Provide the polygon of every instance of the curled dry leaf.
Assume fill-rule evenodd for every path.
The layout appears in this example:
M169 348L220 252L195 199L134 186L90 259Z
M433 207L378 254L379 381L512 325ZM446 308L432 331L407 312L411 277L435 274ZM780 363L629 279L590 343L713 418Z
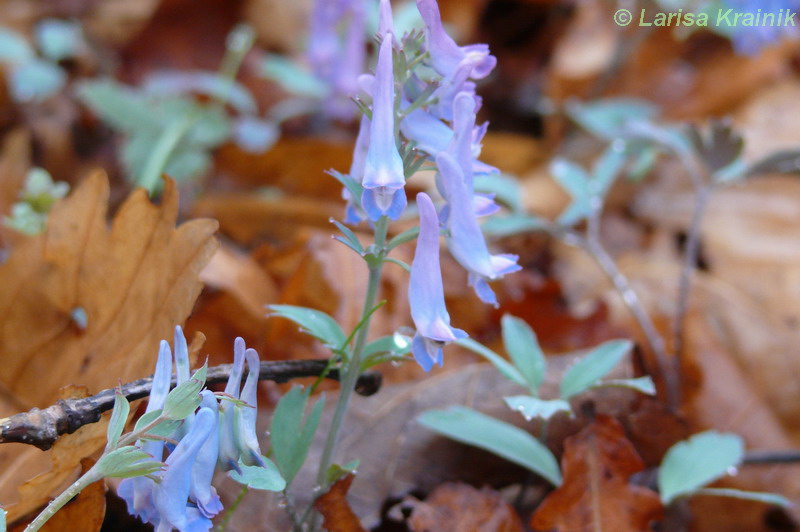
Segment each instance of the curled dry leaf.
M355 475L351 473L341 478L334 483L327 492L319 497L314 504L314 508L323 515L323 527L329 532L366 532L347 501L347 495Z
M523 532L524 528L520 519L511 505L504 501L498 492L488 487L477 489L464 483L447 483L438 487L422 502L416 503L409 521L409 526L413 532Z
M0 286L11 287L0 292L0 357L4 366L0 381L4 398L13 397L18 409L47 406L58 399L58 388L68 384L90 385L92 392L150 374L160 339L172 337L174 326L186 320L202 287L198 274L218 246L213 236L218 224L212 220L194 220L175 227L179 199L174 184L167 180L160 206L150 203L144 190L135 191L118 211L109 230L106 223L108 180L100 171L88 177L71 195L54 206L43 234L23 240L0 267ZM0 501L10 502L17 485L39 471L22 469L15 464L0 476ZM103 444L92 439L77 452L75 461L96 451ZM34 509L33 494L17 506ZM53 488L53 484L41 485L40 495ZM4 463L13 464L12 455Z
M563 459L564 483L546 498L532 518L531 525L536 530L552 530L561 532L576 531L597 532L611 530L618 532L640 532L649 530L649 523L661 514L662 506L656 493L648 489L630 484L629 477L645 467L633 446L626 438L622 427L613 417L600 415L593 422L576 435L566 439Z

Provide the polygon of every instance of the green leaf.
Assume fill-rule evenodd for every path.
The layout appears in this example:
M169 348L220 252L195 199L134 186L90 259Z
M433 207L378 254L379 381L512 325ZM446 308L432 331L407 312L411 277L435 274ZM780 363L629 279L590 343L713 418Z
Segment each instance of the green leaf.
M411 346L411 340L409 337L399 333L382 337L367 344L364 349L363 356L366 358L378 354L388 353L398 357L404 356L410 352Z
M589 104L570 102L567 106L567 114L582 127L591 133L601 138L612 141L622 133L629 122L650 120L656 117L658 112L657 107L643 100L627 98L596 100Z
M48 18L41 21L36 25L35 32L37 44L43 56L52 61L57 62L77 55L83 45L83 38L81 26L75 22L52 18Z
M199 406L201 402L200 392L205 383L207 368L207 360L203 367L196 371L189 380L182 383L174 388L166 397L162 415L167 419L176 420L182 420L195 411Z
M615 367L630 350L633 344L627 340L612 340L604 343L596 348L567 370L561 382L560 389L560 395L562 399L568 399L573 396L581 393L594 386Z
M7 531L6 512L1 506L0 508L0 532L5 532Z
M165 465L161 462L152 460L152 456L135 446L129 445L117 449L101 456L96 465L98 469L104 477L126 478L146 475L162 469Z
M544 379L547 367L546 359L533 330L525 321L505 313L501 320L503 342L507 352L516 367L524 378L535 395L539 393L540 386Z
M590 181L590 177L583 168L573 162L563 158L557 157L550 166L550 171L554 178L570 196L572 200L570 204L558 217L558 223L569 227L590 215L592 211L592 193Z
M0 27L0 62L11 63L19 63L26 62L35 57L35 53L33 49L21 34L6 28Z
M84 81L78 84L76 93L79 99L105 122L115 129L130 133L136 130L148 130L156 138L162 124L143 95L129 87L111 80Z
M325 479L326 485L330 485L347 475L355 472L359 464L359 460L355 459L343 465L333 464L328 468L325 474Z
M604 152L600 158L594 164L592 175L592 182L593 192L597 195L603 197L611 187L618 176L627 159L624 148L618 148L616 144L612 143Z
M521 413L526 420L530 421L536 418L549 419L554 415L560 412L568 412L572 415L572 408L568 402L560 399L552 400L545 400L535 397L522 395L518 396L505 397L504 400L508 407Z
M516 367L505 359L493 351L474 340L470 338L465 338L454 341L454 343L463 347L481 356L493 364L504 377L522 386L527 387L527 381Z
M293 61L276 54L268 54L261 64L261 73L264 77L278 83L285 91L301 96L315 98L323 98L328 92L328 87L309 71L303 68Z
M666 505L679 497L687 495L726 474L741 463L744 453L744 446L742 438L735 434L707 431L693 436L687 440L675 444L667 452L658 470L658 483L661 499Z
M337 228L341 231L344 236L344 240L339 240L341 241L350 247L355 251L360 254L364 252L363 246L361 244L358 238L353 231L346 226L335 219L331 218L330 221L335 224Z
M482 230L487 236L500 237L511 236L517 234L544 230L549 226L545 221L535 216L524 214L513 214L508 216L493 216L481 225Z
M36 102L41 101L56 93L66 83L66 75L62 69L56 65L44 60L34 59L24 63L16 65L11 70L9 81L9 89L15 101L20 102Z
M173 434L182 423L180 420L164 420L156 425L156 426L148 430L147 434L162 437L168 437ZM162 413L162 409L158 409L146 413L141 416L136 423L134 428L134 432L139 431L157 419Z
M423 425L439 433L458 441L484 449L524 467L540 475L555 486L559 486L563 480L556 459L549 449L528 433L520 428L465 407L456 406L445 410L430 410L420 415L417 419Z
M474 183L475 192L494 194L496 200L504 204L514 213L524 213L524 208L522 203L524 196L523 190L521 189L519 180L511 175L496 174L480 174L475 176Z
M387 249L391 250L400 245L407 242L414 240L419 234L420 227L416 226L406 230L390 239L387 245Z
M272 311L275 315L288 319L300 325L304 332L316 338L332 349L338 349L345 343L346 335L336 321L326 313L313 309L303 307L287 305L268 305L268 309Z
M130 405L124 395L117 390L115 394L115 401L107 430L107 441L106 450L113 449L117 444L126 424L130 410Z
M730 497L747 500L762 502L766 504L784 507L790 507L794 504L782 495L762 492L755 492L726 488L701 488L693 492L693 495L702 495Z
M263 467L259 465L250 466L245 464L240 460L239 465L241 470L241 474L235 470L229 471L229 476L234 480L253 489L278 492L284 490L287 484L278 469L272 461L267 458L262 456L264 463Z
M291 483L299 471L305 461L320 420L325 400L324 396L320 397L307 417L305 413L309 395L301 387L297 386L291 389L279 402L275 409L270 428L271 448L273 456L287 483Z
M643 377L628 379L617 379L601 382L594 386L595 388L602 387L621 387L631 389L646 395L656 395L657 390L656 389L655 384L650 376L643 376Z

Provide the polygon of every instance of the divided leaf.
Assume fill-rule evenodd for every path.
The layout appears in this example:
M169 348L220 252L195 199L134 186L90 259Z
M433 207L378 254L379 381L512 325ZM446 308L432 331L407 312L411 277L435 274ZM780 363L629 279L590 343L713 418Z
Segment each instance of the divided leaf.
M240 473L235 470L231 470L229 474L232 479L252 489L271 491L281 491L285 489L287 484L280 472L273 462L262 455L264 466L257 465L249 466L240 461L239 463Z

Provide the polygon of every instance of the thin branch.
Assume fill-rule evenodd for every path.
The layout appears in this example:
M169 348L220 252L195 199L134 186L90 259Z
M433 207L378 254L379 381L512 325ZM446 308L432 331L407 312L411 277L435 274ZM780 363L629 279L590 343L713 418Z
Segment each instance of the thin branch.
M800 463L800 450L779 450L775 451L767 450L759 450L755 451L748 451L745 456L742 464L751 465L780 464L793 464Z
M600 215L600 205L596 205L587 221L587 231L586 236L581 243L582 247L592 256L611 282L641 329L656 359L659 371L655 372L650 367L647 372L653 375L660 374L664 380L666 392L666 402L673 409L677 408L679 401L680 385L676 371L668 356L665 343L628 279L621 271L616 263L602 244L599 233Z
M692 281L698 262L702 222L714 189L713 185L702 185L697 189L694 209L687 235L687 239L684 246L683 263L681 267L674 325L674 349L679 361L683 355L685 330L685 321L688 310Z
M41 410L37 408L0 420L0 443L21 443L33 445L43 450L49 449L56 441L60 435L73 433L84 425L99 421L101 414L113 408L116 388L104 390L93 396L85 398L61 400L51 406ZM259 379L277 382L286 382L294 378L315 377L326 371L328 360L261 361ZM152 376L123 385L120 390L130 402L149 396L152 383ZM359 377L356 386L356 391L362 395L372 395L379 390L381 383L381 375L376 372L366 372ZM232 364L226 364L208 368L206 385L226 382L231 372ZM327 379L339 380L338 370L334 369L327 372ZM175 377L171 385L175 385Z

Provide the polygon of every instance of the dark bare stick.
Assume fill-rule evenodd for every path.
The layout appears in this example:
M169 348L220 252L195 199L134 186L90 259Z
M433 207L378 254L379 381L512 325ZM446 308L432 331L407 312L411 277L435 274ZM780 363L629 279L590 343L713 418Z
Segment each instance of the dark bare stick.
M101 414L113 408L116 389L110 388L88 398L60 400L54 405L41 410L37 408L0 420L0 443L23 443L33 445L43 450L49 449L56 441L60 435L73 433L84 425L99 421ZM277 382L285 382L294 378L317 377L324 373L327 367L327 360L299 360L295 361L261 361L259 379ZM153 377L147 377L121 386L122 392L129 401L140 399L149 396ZM371 395L377 392L381 384L381 374L374 372L366 372L359 377L356 390L360 395ZM226 383L231 371L231 363L208 368L206 384ZM335 380L339 379L338 370L333 369L325 377Z

